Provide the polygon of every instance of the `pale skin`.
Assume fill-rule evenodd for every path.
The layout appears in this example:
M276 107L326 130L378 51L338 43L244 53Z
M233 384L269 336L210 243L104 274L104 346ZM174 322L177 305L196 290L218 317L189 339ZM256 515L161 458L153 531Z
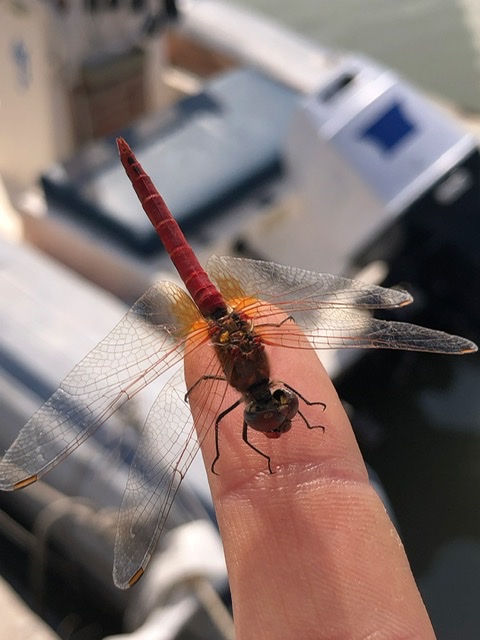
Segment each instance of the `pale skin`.
M260 433L250 432L251 442L271 457L272 475L268 472L266 460L242 442L242 406L226 416L220 426L220 456L213 475L209 469L216 453L211 429L202 447L224 547L232 595L237 640L387 640L433 639L435 635L412 575L403 547L379 497L368 481L367 472L350 424L333 386L315 353L309 349L298 350L269 347L273 379L286 381L308 399L325 402L327 407L299 405L311 425L322 424L326 429L308 429L297 416L290 431L274 441ZM187 386L191 387L205 371L205 363L211 359L198 352L185 360ZM191 394L190 401L193 415L198 417L197 401L201 393L197 387ZM201 423L214 416L202 414ZM233 401L239 396L233 392L228 397ZM212 349L206 344L200 349Z

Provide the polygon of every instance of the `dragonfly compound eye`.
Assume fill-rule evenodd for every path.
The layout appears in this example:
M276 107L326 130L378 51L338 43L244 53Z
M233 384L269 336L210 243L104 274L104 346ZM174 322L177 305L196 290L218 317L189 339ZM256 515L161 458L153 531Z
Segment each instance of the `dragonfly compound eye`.
M299 401L297 395L292 391L284 387L279 387L273 392L272 396L278 406L280 411L290 420L294 418L298 411L299 407Z

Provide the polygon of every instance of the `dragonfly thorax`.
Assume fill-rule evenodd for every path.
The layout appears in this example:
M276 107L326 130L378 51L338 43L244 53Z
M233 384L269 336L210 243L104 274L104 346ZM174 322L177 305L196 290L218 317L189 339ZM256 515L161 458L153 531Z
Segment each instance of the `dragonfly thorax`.
M298 412L299 404L298 398L295 393L284 387L278 387L272 392L271 387L271 383L268 379L261 383L252 387L244 396L245 405L244 414L244 419L247 425L252 428L263 433L271 438L278 438L282 434L290 430L291 426L291 421Z
M251 320L242 314L233 312L226 316L211 322L210 331L211 341L220 362L227 381L230 385L242 393L270 378L270 367L263 343L254 330Z

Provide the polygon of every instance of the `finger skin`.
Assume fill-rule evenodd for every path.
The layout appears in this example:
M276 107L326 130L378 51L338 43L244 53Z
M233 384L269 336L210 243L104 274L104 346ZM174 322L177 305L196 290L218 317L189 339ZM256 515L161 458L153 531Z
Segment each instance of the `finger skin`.
M414 581L400 540L378 496L368 481L367 473L349 422L334 388L313 350L298 350L269 347L273 380L283 380L297 389L306 399L326 402L326 410L301 404L301 408L311 425L322 425L326 429L308 429L299 418L294 420L291 431L272 441L260 433L249 434L252 442L271 457L273 475L268 472L265 459L242 442L242 407L230 413L221 423L220 444L221 455L215 469L219 475L208 474L226 557L232 595L237 640L333 639L337 640L435 638L434 633ZM197 353L184 362L188 388L205 373L204 366L209 359ZM215 456L213 436L211 432L202 445L202 451L208 471ZM196 388L190 399L194 417L198 416ZM208 419L202 412L202 422L214 419L219 407L213 407ZM232 392L232 402L239 396Z

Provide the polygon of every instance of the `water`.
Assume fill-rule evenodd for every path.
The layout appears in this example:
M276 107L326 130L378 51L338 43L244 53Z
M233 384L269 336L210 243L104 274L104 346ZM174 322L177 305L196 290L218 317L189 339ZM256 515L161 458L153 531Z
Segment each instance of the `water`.
M470 111L480 111L480 3L476 0L352 0L302 0L295 2L288 0L235 0L235 4L255 9L280 21L325 46L366 54L396 70L425 90L450 100Z
M480 514L478 508L480 497L480 421L480 401L476 392L470 393L479 376L479 357L475 356L470 359L407 353L387 354L374 353L367 356L337 386L342 396L355 407L354 424L366 460L380 478L387 495L414 574L435 628L439 640L473 640L479 638L480 620L478 601L480 594ZM386 377L387 370L395 374ZM445 411L439 416L442 406Z

